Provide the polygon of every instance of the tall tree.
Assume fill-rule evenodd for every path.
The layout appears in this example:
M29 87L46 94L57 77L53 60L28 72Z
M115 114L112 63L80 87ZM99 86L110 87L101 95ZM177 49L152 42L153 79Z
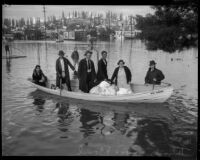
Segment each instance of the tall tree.
M190 47L197 46L198 36L198 4L189 2L188 5L170 5L164 6L166 5L155 6L151 7L155 10L155 14L149 14L144 17L142 16L136 16L136 23L137 21L136 27L141 30L142 30L141 38L147 40L146 43L148 49L154 50L161 49L168 52L173 52L177 50L181 50L186 47L188 48Z
M62 19L65 19L64 11L62 11Z
M77 18L77 11L75 11L75 12L74 15L75 13L75 18Z
M12 27L15 27L15 21L16 20L12 19Z
M29 20L27 17L26 24L28 27L30 25Z
M7 18L5 18L4 21L4 25L8 27L11 27L11 20Z
M124 20L123 19L123 13L120 13L120 21Z

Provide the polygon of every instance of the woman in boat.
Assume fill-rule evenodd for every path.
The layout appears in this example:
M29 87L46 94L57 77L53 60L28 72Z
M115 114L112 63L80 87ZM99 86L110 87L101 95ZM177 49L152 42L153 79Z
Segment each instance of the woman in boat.
M73 52L72 53L71 57L74 63L74 69L77 63L78 65L79 59L79 54L77 48L78 47L75 47Z
M118 64L118 67L116 68L115 69L111 79L111 83L113 83L114 79L116 81L114 82L117 87L119 88L123 88L130 89L130 85L132 77L130 69L126 66L124 64L126 63L122 60L119 60L117 64Z
M95 82L97 81L96 79L96 75L94 63L91 59L92 52L88 50L85 53L85 57L87 58L82 59L79 64L78 71L79 85L79 89L84 92L87 93L89 93L90 89L95 86Z
M33 82L36 84L46 87L47 78L43 73L41 69L40 65L36 65L36 66L33 72L32 77Z

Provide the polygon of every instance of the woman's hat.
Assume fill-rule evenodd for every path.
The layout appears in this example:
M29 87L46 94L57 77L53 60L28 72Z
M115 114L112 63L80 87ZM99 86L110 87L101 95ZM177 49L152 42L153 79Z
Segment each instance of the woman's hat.
M151 60L149 64L151 67L151 65L155 65L157 63L153 60Z
M92 54L92 52L88 50L87 50L84 55L85 57L88 53L91 54Z
M60 50L58 54L59 55L64 55L65 54L63 50Z
M123 62L124 65L125 63L122 59L120 60L119 60L117 64L119 65L120 62Z
M36 65L35 68L39 67L40 68L41 68L40 65Z

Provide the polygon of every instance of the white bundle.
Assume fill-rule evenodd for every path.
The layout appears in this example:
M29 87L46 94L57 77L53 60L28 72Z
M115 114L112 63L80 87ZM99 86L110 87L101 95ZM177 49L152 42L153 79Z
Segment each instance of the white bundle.
M102 88L105 88L110 86L110 84L108 82L104 81L102 81L98 86Z
M99 94L99 91L100 93L102 89L98 86L93 87L90 91L90 93L95 94Z
M90 91L90 93L94 94L105 95L116 95L116 93L115 86L113 85L111 86L108 82L104 81L102 82L97 86L93 87Z
M109 95L116 95L116 93L115 86L113 84L111 87L110 85L107 89L109 93Z
M117 91L117 95L130 94L133 92L129 89L123 88L119 88L118 93Z

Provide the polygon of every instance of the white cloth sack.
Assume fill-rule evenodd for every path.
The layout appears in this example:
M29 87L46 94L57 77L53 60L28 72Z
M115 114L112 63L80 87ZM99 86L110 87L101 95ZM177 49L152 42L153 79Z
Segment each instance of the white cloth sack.
M104 81L102 81L98 86L102 88L105 88L110 86L110 84L108 82Z
M118 92L117 90L117 95L130 94L133 92L129 89L123 88L119 88Z
M114 85L111 86L108 82L104 81L102 82L98 85L92 88L90 91L91 94L108 95L116 95L116 91Z

